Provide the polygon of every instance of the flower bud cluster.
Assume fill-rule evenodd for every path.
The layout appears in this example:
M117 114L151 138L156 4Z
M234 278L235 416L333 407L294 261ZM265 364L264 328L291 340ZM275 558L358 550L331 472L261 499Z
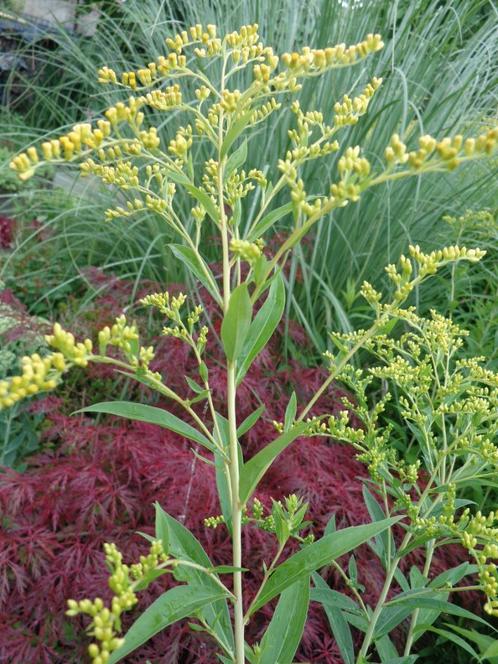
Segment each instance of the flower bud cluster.
M314 539L312 533L306 537L301 537L300 532L312 524L303 520L308 509L308 503L304 502L293 493L280 501L273 500L271 512L265 514L265 509L259 498L254 498L252 505L243 509L242 521L243 525L254 525L264 531L275 534L281 545L292 536L304 544L311 543ZM222 514L204 519L204 526L211 528L215 528L226 522Z
M258 30L259 26L255 23L242 26L238 31L234 31L226 36L225 39L226 44L232 49L240 51L242 49L249 48L258 44L259 38Z
M470 138L464 139L460 134L453 137L446 137L438 141L430 135L424 135L419 138L419 149L409 152L407 151L407 147L397 134L393 135L389 145L385 151L385 157L387 164L391 167L397 164L407 164L409 168L417 171L427 166L433 165L447 169L452 170L458 166L462 160L469 159L492 154L498 145L498 127L493 127L476 138Z
M357 96L352 99L347 95L344 96L341 102L337 102L334 106L334 126L339 127L356 124L361 116L366 113L370 102L373 96L382 83L382 79L374 77L359 96Z
M98 177L105 183L117 186L125 190L135 188L139 186L139 169L130 160L120 161L114 166L97 163L93 159L89 159L81 164L81 171L82 175L94 175Z
M136 324L128 325L125 315L121 315L116 319L114 324L110 327L106 325L98 334L99 352L104 355L108 346L113 346L121 349L127 357L136 357L138 350L138 344L139 336Z
M119 206L115 208L110 208L105 211L105 219L110 220L117 218L129 217L138 211L143 210L145 206L143 200L136 198L132 201L128 201L125 208Z
M17 402L25 398L43 391L54 389L57 385L61 375L68 369L62 353L53 353L43 357L36 353L30 356L21 357L21 374L0 380L0 409L11 407Z
M336 46L318 50L306 47L301 50L301 52L285 53L281 56L281 62L286 67L296 76L306 76L319 74L329 69L351 65L371 54L383 48L383 43L380 35L376 34L368 34L365 40L357 44L348 47L344 44L340 44Z
M20 179L25 180L34 175L36 167L43 163L54 161L69 161L83 152L99 148L111 132L111 124L105 120L99 120L95 129L88 123L76 124L69 133L58 138L43 142L41 146L41 156L36 147L30 147L27 151L20 154L11 161L10 167L17 172Z
M258 243L254 243L244 240L237 239L233 238L230 243L230 249L233 254L239 258L251 264L255 262L261 255L261 248Z
M188 152L192 145L192 125L188 125L185 127L179 127L176 134L175 139L171 140L168 147L168 151L177 158L180 165L187 160Z
M65 614L72 617L82 614L88 615L92 620L88 631L96 640L87 648L93 664L105 664L109 661L110 655L124 644L124 639L117 636L121 628L121 614L135 606L138 600L136 593L137 585L148 583L147 576L169 559L160 541L156 540L151 545L148 556L140 556L140 562L130 566L123 564L122 555L114 544L104 544L106 562L112 573L109 579L109 586L113 593L112 601L110 606L105 606L101 597L93 600L85 599L78 601L72 599L68 600L68 609Z
M182 317L181 310L186 300L186 295L180 293L176 296L171 297L168 292L150 294L141 299L141 303L145 306L151 306L157 309L171 321L175 325L163 327L162 334L165 336L170 336L184 341L197 351L199 355L204 351L207 341L208 328L205 326L201 326L196 338L194 338L194 327L199 323L201 315L203 312L203 307L199 305L195 306L194 309L188 312L186 318L186 326Z
M144 96L140 97L140 101L145 104L154 109L162 111L169 110L181 106L183 100L180 86L177 83L160 90L154 90Z
M68 362L77 366L86 367L92 355L92 340L86 339L82 342L76 342L75 338L73 334L64 330L59 323L55 323L53 329L53 334L45 337L48 344L60 352Z
M251 169L247 174L245 170L232 172L228 178L225 185L226 191L226 200L232 209L238 200L245 198L255 187L254 182L255 182L264 189L268 183L262 171L255 169Z

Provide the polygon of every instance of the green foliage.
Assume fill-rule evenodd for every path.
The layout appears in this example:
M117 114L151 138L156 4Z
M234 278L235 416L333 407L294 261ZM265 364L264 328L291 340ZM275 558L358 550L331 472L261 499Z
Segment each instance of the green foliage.
M447 633L432 624L442 612L467 618L473 615L448 602L450 587L461 580L459 569L429 583L434 547L459 542L475 563L476 585L487 597L485 611L498 616L497 528L495 513L472 512L460 489L470 482L484 481L496 475L498 377L477 358L460 358L462 332L455 323L435 312L425 318L408 304L423 282L448 266L478 262L485 253L478 248L451 246L425 253L417 244L385 269L390 288L387 296L365 281L360 292L375 313L369 326L354 332L331 334L336 353L325 353L331 372L299 413L295 394L290 398L284 423L276 423L277 437L247 461L237 434L258 420L256 415L240 425L237 420L237 383L270 338L285 312L283 273L291 253L319 222L369 197L373 189L433 172L442 177L463 164L491 157L498 143L498 127L486 127L475 137L459 134L439 139L423 133L413 145L414 126L405 132L407 144L396 132L385 139L382 154L373 154L351 141L353 127L374 122L370 105L382 82L378 77L321 111L292 98L314 80L360 64L383 47L381 36L370 32L358 44L277 53L261 42L255 23L220 36L215 26L197 24L165 40L168 53L138 69L118 73L106 64L97 71L100 84L125 89L128 101L115 101L96 122L78 124L64 134L14 156L10 166L24 182L47 165L79 163L82 176L100 179L118 198L104 213L109 222L156 217L177 243L171 250L212 293L221 320L220 341L226 367L226 417L215 411L205 350L209 328L202 324L203 306L189 304L185 294L151 293L140 302L155 309L165 320L163 334L184 342L196 361L198 377L185 377L195 396L184 400L150 367L157 350L142 344L138 328L122 315L98 333L97 345L90 339L79 341L57 323L46 341L54 351L43 358L36 354L22 358L22 372L0 381L0 407L9 408L28 396L56 388L70 369L94 363L109 364L183 408L188 423L160 408L128 402L104 402L84 409L156 423L204 446L208 455L199 459L215 466L223 515L207 519L206 526L227 525L232 541L232 565L215 568L190 532L156 505L156 533L147 556L128 566L114 545L105 544L112 600L106 606L101 599L68 600L68 616L89 616L90 656L94 664L118 661L170 623L191 615L192 629L205 632L218 644L221 660L241 664L272 659L291 663L303 630L311 574L331 564L347 583L355 600L329 592L315 575L311 598L325 603L333 631L348 659L364 664L375 650L384 661L413 662L412 646L423 632ZM302 434L336 437L353 446L370 473L370 487L364 493L372 522L336 531L333 524L322 538L305 535L307 504L294 495L273 503L270 515L252 496L270 465ZM245 614L241 528L249 522L276 536L277 554L263 563L263 581ZM250 140L270 116L291 119L288 147L266 168L248 168ZM360 572L352 555L346 570L338 560L367 541L387 571L376 606L364 605ZM167 572L181 585L172 588L142 613L124 637L120 637L121 614L136 605L138 592ZM382 419L392 392L370 394L378 383L396 386L401 419L412 436L408 450L397 448L390 423ZM346 399L340 415L310 415L319 398L337 378L354 390L356 402ZM262 643L247 647L244 628L254 613L279 596L279 602ZM260 231L270 232L281 216L280 197L290 199L288 235L267 251ZM210 268L202 236L213 231L221 243L219 279ZM406 578L399 568L401 560L418 547L426 551L423 571L413 566ZM399 658L388 634L407 618L410 622L403 655ZM317 191L309 172L333 160L331 183ZM361 348L380 360L378 366L356 370L351 362ZM358 652L351 651L350 624L364 634ZM297 540L301 549L280 562L290 539ZM400 584L403 592L388 600L394 581ZM349 424L352 412L363 422L359 429ZM395 524L404 534L399 545L392 534ZM223 583L222 575L232 575L232 590ZM204 403L202 417L192 406ZM169 121L165 136L163 117Z

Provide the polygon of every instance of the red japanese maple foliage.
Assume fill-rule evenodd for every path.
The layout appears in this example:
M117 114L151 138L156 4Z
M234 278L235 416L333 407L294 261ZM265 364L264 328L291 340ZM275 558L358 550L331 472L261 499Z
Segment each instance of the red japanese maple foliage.
M11 218L0 214L0 249L7 249L11 247L13 242L15 226L15 221Z
M86 390L85 402L95 401L92 386L110 378L110 368L98 366L85 373L64 399L50 395L33 406L44 411L50 425L44 433L45 450L28 460L28 469L22 474L6 469L0 477L0 662L19 664L84 663L89 640L84 631L85 622L65 617L67 598L109 597L102 543L114 541L129 562L136 560L149 546L137 531L152 533L154 500L191 530L201 542L214 564L230 564L230 542L223 525L212 531L203 525L204 517L220 513L213 470L192 454L191 444L165 429L141 423L107 418L98 421L87 416L70 416L69 402L76 392ZM309 516L317 537L334 514L338 529L370 520L362 499L363 466L356 461L352 449L322 438L300 438L277 459L259 487L258 496L265 505L294 492L310 503ZM241 420L263 403L267 409L254 428L240 441L248 458L274 437L273 420L282 420L291 389L296 389L299 402L305 403L324 379L324 370L306 368L293 361L282 364L278 334L253 365L240 389L239 416ZM131 664L146 662L176 664L217 662L211 642L182 621L158 635L125 660ZM297 660L319 664L338 664L342 661L321 607L312 603ZM133 285L92 271L87 277L109 288L84 318L85 334L111 321L129 302ZM184 345L173 338L157 339L157 359L154 366L179 393L189 393L183 375L195 375L194 363ZM261 560L270 560L276 548L272 537L250 526L245 529L243 559L246 567L257 571L246 574L246 585L253 594L260 580ZM382 568L366 545L356 553L361 583L365 584L367 599L375 600L383 581ZM216 362L215 344L210 344L210 377L217 409L223 412L226 379L221 363ZM164 576L143 594L137 609L125 618L125 629L150 602L174 581ZM248 633L249 643L259 639L271 615L271 607L260 610ZM324 396L316 408L322 412L335 412L342 407L338 387ZM322 572L332 586L344 590L339 579L328 569ZM152 396L142 387L129 397L146 402ZM306 342L300 328L292 325L290 332L299 344ZM440 559L435 569L444 567L445 561ZM171 403L158 404L171 409Z

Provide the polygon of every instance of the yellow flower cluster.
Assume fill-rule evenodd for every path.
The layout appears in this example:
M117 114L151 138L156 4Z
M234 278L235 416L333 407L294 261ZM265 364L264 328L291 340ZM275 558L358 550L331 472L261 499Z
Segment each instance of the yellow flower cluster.
M175 139L171 140L168 147L168 151L178 158L182 163L187 159L188 151L192 145L192 125L188 125L185 127L179 127L176 134Z
M122 207L110 208L105 211L105 219L110 220L117 218L129 217L136 212L141 210L145 207L144 202L140 199L136 198L132 201L128 201L125 208Z
M341 177L343 178L348 175L353 174L363 177L365 177L369 175L371 168L370 162L367 159L360 156L360 149L359 145L354 147L348 147L339 160L338 165L338 171Z
M68 600L68 608L66 615L73 617L83 613L91 617L91 624L88 632L97 640L87 648L93 664L106 664L109 660L111 654L123 645L124 639L117 637L121 624L120 619L123 612L131 609L137 602L136 590L139 583L147 582L147 576L168 559L161 542L157 540L151 543L149 555L140 557L140 562L129 566L122 563L122 555L114 544L104 544L106 562L112 573L109 579L109 586L114 595L110 607L105 606L101 598L97 598L93 600L85 599L78 601L72 599Z
M55 323L53 329L53 334L45 337L48 344L60 352L66 360L75 365L83 367L87 366L92 354L92 340L86 339L82 342L76 342L75 338L73 334L64 330L59 323Z
M341 102L337 102L334 106L334 126L339 127L356 124L359 118L366 113L370 102L376 91L382 83L382 79L374 77L371 81L365 88L361 94L351 99L348 95L344 96Z
M233 49L238 49L250 47L256 45L259 40L258 30L259 26L256 24L242 26L239 31L235 31L229 34L225 37L226 44Z
M115 322L111 327L105 326L98 334L98 338L100 353L104 355L108 345L114 346L119 348L128 356L135 356L136 354L139 336L136 324L128 325L125 315L117 317Z
M139 98L142 103L146 104L152 108L163 111L178 107L182 104L182 94L180 86L177 84L173 84L161 90L154 90Z
M115 185L125 190L138 187L139 183L139 172L138 167L133 165L132 161L120 161L114 166L96 163L93 159L89 159L81 164L81 171L82 175L88 175L92 174L100 178L104 183Z
M450 262L462 261L477 262L482 259L486 252L477 248L473 249L457 246L450 246L427 253L423 252L418 245L409 245L409 257L402 255L400 259L400 268L391 263L385 268L387 275L396 288L394 298L395 305L405 301L416 285L416 281L412 278L415 263L417 266L417 275L418 281L433 274L444 265ZM369 284L364 282L361 293L373 308L379 309L380 294Z
M250 124L254 125L267 119L271 113L281 108L282 104L276 101L276 100L273 96L270 100L262 104L257 108L253 111L250 117Z
M141 304L145 306L151 306L156 308L167 317L172 320L176 320L179 316L179 312L186 300L186 294L180 293L176 296L171 297L168 291L160 293L153 293L146 296L140 300Z
M266 185L266 179L262 171L255 169L251 169L247 174L245 170L232 172L226 183L226 199L229 205L233 208L237 200L240 200L246 197L250 191L254 190L255 186L253 181L260 185L263 189Z
M68 161L79 155L86 149L91 150L99 148L103 142L111 133L111 125L106 121L101 119L97 123L97 127L93 130L91 125L87 123L75 125L71 132L56 139L43 142L41 146L42 158L45 162L60 160ZM30 147L27 151L20 154L11 161L10 167L17 172L20 179L25 180L33 176L37 165L41 163L39 151L34 147Z
M252 263L258 259L261 255L261 249L258 243L254 243L244 240L233 238L230 243L230 249L233 254L239 258L250 263Z
M365 40L357 44L348 47L344 44L340 44L336 46L318 50L305 47L300 52L284 53L281 58L282 63L296 76L306 76L319 74L329 69L351 65L371 54L383 48L382 37L378 34L368 34Z
M470 515L470 511L467 507L456 521L448 508L440 517L420 518L416 519L414 524L417 529L431 535L445 534L445 530L449 529L452 535L458 539L463 547L474 557L478 568L479 580L483 591L487 597L484 609L488 615L498 617L498 573L496 564L489 560L498 559L498 529L495 525L497 517L493 511L484 516L479 510L475 515Z
M1 380L0 381L0 409L12 407L16 402L43 391L54 389L58 384L61 374L67 370L67 368L64 357L61 353L53 353L43 357L38 354L34 354L30 356L24 356L21 360L22 374Z
M498 127L494 127L475 138L464 139L460 134L453 137L446 137L438 141L430 135L424 135L419 138L419 149L409 152L407 151L407 147L398 134L394 134L385 152L385 158L389 166L407 163L409 167L418 171L426 165L429 159L439 161L444 168L451 170L457 167L462 159L468 159L491 154L496 149L498 141Z

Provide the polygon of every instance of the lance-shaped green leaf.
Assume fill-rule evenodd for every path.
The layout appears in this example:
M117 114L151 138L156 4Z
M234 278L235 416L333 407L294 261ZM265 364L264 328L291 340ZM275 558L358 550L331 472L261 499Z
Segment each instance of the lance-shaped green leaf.
M188 269L191 273L195 275L220 306L222 305L222 299L215 279L210 269L201 256L190 247L178 244L170 244L169 247L173 253Z
M168 528L168 538L169 554L180 560L185 560L196 563L206 569L212 570L214 566L202 546L189 530L168 514L156 502L156 523L161 522L161 528ZM219 640L226 645L229 649L233 648L234 639L226 600L222 598L204 607L201 612L203 618L216 633ZM214 593L221 589L214 579L202 571L180 565L173 571L176 579L207 590ZM156 531L156 537L160 539L160 531Z
M217 209L211 198L206 191L196 186L190 178L186 174L181 171L176 170L172 169L167 169L167 177L174 182L183 186L188 192L192 196L203 206L207 213L215 223L219 223L219 217Z
M308 575L326 565L346 553L356 548L400 520L401 517L395 517L378 522L346 528L326 536L315 542L306 546L277 567L265 585L259 597L252 608L252 614L301 578Z
M239 492L241 504L245 504L250 498L264 474L279 454L303 433L307 426L304 422L296 425L290 430L283 433L274 440L245 463L240 475L240 492Z
M269 625L260 644L260 656L257 664L292 664L295 653L299 645L305 625L308 609L310 592L308 576L304 576L283 592L279 600Z
M251 228L247 238L250 241L254 241L264 234L268 229L280 219L286 215L292 212L294 203L290 202L282 206L273 210L263 217Z
M252 114L251 111L247 111L240 116L231 126L227 132L222 145L221 150L221 158L223 159L226 155L234 142L242 133L249 122Z
M186 190L202 205L211 219L217 224L219 223L219 216L218 211L215 205L210 197L205 190L201 189L190 183L184 185Z
M315 573L313 579L316 590L321 592L321 600L317 599L317 592L311 597L317 601L321 601L329 622L332 632L345 664L354 664L355 661L353 640L350 627L343 613L339 604L335 600L334 592L329 587L319 574ZM351 600L353 608L356 611L356 604Z
M203 446L212 451L213 451L213 446L207 438L193 427L171 413L163 409L157 407L125 401L114 401L110 402L101 402L82 409L76 412L103 413L116 416L157 425L174 432Z
M260 418L266 408L263 404L252 413L238 426L237 431L237 437L240 438L252 428Z
M230 156L227 161L225 168L225 178L227 178L231 173L239 168L246 162L247 158L247 139L245 139L237 149Z
M293 391L290 398L286 408L284 420L284 431L287 431L291 429L294 422L297 410L297 399L295 391Z
M250 366L256 357L266 345L280 321L283 314L285 303L285 287L282 276L278 272L269 290L268 297L254 318L250 326L246 341L242 350L237 375L237 384L239 384L245 375Z
M240 355L246 341L251 324L252 310L252 306L248 290L247 284L243 283L234 289L230 297L229 304L222 323L221 330L221 338L226 356L229 362L234 362Z
M221 590L204 589L197 586L186 585L172 588L159 597L148 607L132 625L126 634L124 644L109 657L108 664L115 664L166 627L184 618L194 615L206 605L210 605L225 597Z

